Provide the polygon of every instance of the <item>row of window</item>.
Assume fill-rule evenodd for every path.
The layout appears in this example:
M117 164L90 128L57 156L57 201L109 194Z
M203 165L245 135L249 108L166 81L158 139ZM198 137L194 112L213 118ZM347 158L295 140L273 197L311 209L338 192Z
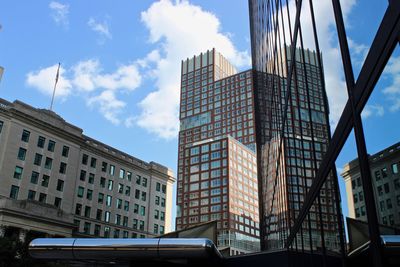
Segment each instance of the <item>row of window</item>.
M25 142L29 142L30 136L30 131L24 129L21 136L21 141ZM46 139L45 137L39 135L37 143L37 147L42 148L44 148L45 147ZM56 142L52 140L49 140L47 146L47 150L51 152L54 152L56 144ZM64 145L62 151L62 156L64 157L68 157L69 153L69 147Z
M18 151L17 158L22 161L25 161L27 150L25 149L20 147ZM44 168L50 170L52 169L53 161L53 159L49 157L46 157L44 163ZM42 163L43 155L36 153L34 159L33 163L37 166L41 166ZM66 173L67 169L67 164L64 162L60 162L59 171L59 173L64 174ZM18 171L22 171L22 167L19 167L20 170Z
M29 200L38 201L42 203L46 203L49 204L51 203L47 203L47 194L43 193L41 193L37 194L37 192L33 190L28 190L27 200L28 199ZM19 195L20 187L15 185L12 185L11 187L10 194L10 198L15 199L17 200ZM55 197L53 205L59 208L61 208L62 200L61 198L57 197Z
M121 231L122 233L122 238L129 238L129 231L123 230L116 228L113 230L113 234L111 237L111 234L112 228L108 226L104 226L104 230L102 235L101 236L102 227L101 225L97 224L94 225L93 235L97 237L101 237L100 236L107 238L113 237L114 238L120 238L121 236ZM88 234L92 234L92 223L88 222L84 222L83 229L83 233ZM131 238L144 238L147 237L143 234L138 234L134 232L131 233ZM80 221L78 220L74 220L75 225L79 226L78 227L79 229Z

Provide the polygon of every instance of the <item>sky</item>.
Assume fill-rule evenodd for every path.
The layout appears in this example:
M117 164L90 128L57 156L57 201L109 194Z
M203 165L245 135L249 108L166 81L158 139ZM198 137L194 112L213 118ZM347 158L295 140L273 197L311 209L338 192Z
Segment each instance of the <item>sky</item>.
M251 69L251 52L247 0L151 1L147 0L135 1L122 0L118 1L42 1L7 0L0 3L0 64L5 70L0 86L0 97L10 101L17 99L39 108L49 108L58 63L61 63L60 73L53 110L67 121L83 129L85 134L146 161L155 161L171 168L176 174L180 66L180 61L215 47L240 70ZM398 47L363 113L368 152L372 154L399 141L400 131L398 124L400 105L400 65ZM330 1L314 1L331 113L331 123L333 130L347 98ZM342 2L350 48L356 77L387 6L387 1L366 1L347 0ZM336 163L340 174L344 164L356 157L355 138L351 135ZM304 36L306 45L311 41L304 13ZM340 177L344 213L347 214L343 182Z

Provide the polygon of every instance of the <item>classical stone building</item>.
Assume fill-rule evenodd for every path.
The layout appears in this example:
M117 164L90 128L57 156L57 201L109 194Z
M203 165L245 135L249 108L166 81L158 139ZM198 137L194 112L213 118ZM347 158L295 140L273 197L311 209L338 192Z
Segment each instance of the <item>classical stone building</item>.
M392 226L400 227L400 147L400 143L397 143L369 157L377 213L379 223ZM365 201L360 173L358 158L344 165L342 176L345 182L349 212L349 217L360 220L367 221Z
M23 238L27 231L52 236L90 236L123 238L132 237L151 237L171 231L172 189L175 179L170 169L154 162L148 163L84 135L82 129L70 124L53 112L45 109L37 109L17 100L11 103L0 98L0 225L3 229L0 234L4 235L11 229Z

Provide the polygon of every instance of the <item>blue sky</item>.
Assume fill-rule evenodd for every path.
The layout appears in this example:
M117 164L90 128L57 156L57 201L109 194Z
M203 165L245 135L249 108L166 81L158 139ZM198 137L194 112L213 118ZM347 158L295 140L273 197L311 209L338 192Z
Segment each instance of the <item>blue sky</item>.
M176 172L179 89L180 61L213 47L220 51L241 70L250 68L249 22L247 0L157 1L43 1L2 1L0 8L0 65L6 69L0 86L0 97L11 101L18 99L35 107L49 108L57 63L61 62L61 72L54 107L54 111L71 123L83 128L85 134L147 161L155 161L170 167ZM397 51L368 104L364 122L369 152L374 153L398 141L400 129L395 123L400 110L400 66ZM338 59L338 52L331 11L330 1L315 1L321 45L324 59L328 92L332 114L331 119L334 126L346 98L341 63ZM387 5L387 1L347 1L342 1L356 74L363 60ZM351 136L337 162L338 169L357 155Z

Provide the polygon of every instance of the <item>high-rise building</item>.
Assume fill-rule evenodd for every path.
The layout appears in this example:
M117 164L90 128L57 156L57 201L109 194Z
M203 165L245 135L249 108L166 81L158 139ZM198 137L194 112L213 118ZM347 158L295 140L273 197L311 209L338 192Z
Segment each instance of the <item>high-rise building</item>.
M132 237L152 237L171 231L172 189L175 179L170 169L154 162L148 163L84 135L82 129L68 123L52 111L34 108L20 101L8 102L0 98L0 235L19 234L22 240L27 236L90 236L123 238Z
M289 45L289 34L282 33L282 24L277 29L272 13L276 11L272 1L265 0L250 0L250 22L255 94L255 118L257 142L261 245L264 250L280 249L286 247L286 240L303 204L308 191L315 177L330 140L329 117L329 109L324 86L322 60L314 51ZM303 249L319 249L325 245L324 249L337 250L339 247L338 221L335 203L336 195L335 176L332 172L329 176L302 227L302 232L297 241ZM293 62L292 72L290 69Z
M254 99L252 74L251 70L237 73L234 67L219 53L214 49L182 62L181 85L179 146L178 165L177 209L176 229L179 230L206 221L217 220L218 236L218 248L230 247L231 254L259 251L259 227L257 173L255 147Z
M400 227L400 143L397 143L387 148L374 154L369 157L376 207L378 214L378 220L380 224ZM345 182L349 212L349 217L352 218L367 221L365 200L363 191L358 158L344 165L342 176Z

